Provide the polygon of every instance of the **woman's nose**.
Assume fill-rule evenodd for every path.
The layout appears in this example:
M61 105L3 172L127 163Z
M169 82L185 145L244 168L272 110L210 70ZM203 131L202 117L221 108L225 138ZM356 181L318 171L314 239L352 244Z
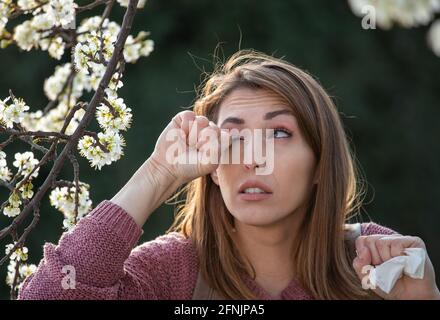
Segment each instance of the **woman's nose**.
M253 164L244 164L245 168L251 170L249 169L253 169L259 166L255 163L251 163Z
M242 141L242 152L241 156L243 165L244 165L245 169L250 170L254 170L255 168L259 168L265 165L265 161L257 155L262 151L264 154L265 150L265 145L264 141L252 138L247 140ZM259 143L262 145L255 145ZM260 149L260 152L256 151Z
M261 164L258 163L254 160L253 159L251 163L244 163L244 167L248 170L252 170L256 168L264 167L265 163L265 162Z

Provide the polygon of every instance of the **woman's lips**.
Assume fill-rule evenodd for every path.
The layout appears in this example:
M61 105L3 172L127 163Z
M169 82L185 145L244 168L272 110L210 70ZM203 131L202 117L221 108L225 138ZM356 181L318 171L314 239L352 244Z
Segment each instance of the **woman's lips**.
M271 197L272 195L272 193L239 193L239 199L246 201L259 201L267 199Z
M272 189L269 186L258 180L252 179L248 179L250 180L247 180L239 186L239 190L238 188L239 193L241 193L248 188L258 188L262 190L267 193L272 193Z
M273 193L272 194L272 189L267 185L262 182L255 179L250 179L241 184L239 188L239 194L238 192L239 199L246 201L259 201L267 199L271 197ZM249 189L253 189L252 192L247 192L245 191ZM259 189L259 191L255 193L255 189Z

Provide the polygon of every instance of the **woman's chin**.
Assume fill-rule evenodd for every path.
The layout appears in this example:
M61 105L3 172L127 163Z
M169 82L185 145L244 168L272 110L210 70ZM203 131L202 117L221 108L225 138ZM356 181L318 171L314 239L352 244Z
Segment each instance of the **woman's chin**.
M258 212L258 210L240 210L233 214L234 218L242 224L257 227L262 227L269 226L279 221L279 218L271 212L266 210L263 212Z

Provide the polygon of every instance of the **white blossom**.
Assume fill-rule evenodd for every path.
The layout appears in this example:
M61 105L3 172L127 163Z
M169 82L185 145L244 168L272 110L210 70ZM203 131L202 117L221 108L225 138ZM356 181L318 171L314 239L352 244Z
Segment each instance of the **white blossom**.
M47 16L52 20L53 20L56 26L61 26L64 28L68 28L75 20L75 9L77 6L73 0L50 0L48 6L47 12Z
M75 186L69 187L58 187L53 190L52 191L49 197L51 205L57 209L63 214L65 218L63 222L64 229L70 230L76 223L75 218ZM77 221L83 217L91 211L92 202L89 196L89 191L90 185L83 183L79 183L78 204L78 210Z
M13 126L13 124L11 120L6 118L6 114L5 113L8 106L6 103L7 103L10 98L10 97L5 98L7 99L1 100L0 98L0 123L9 128Z
M93 31L98 32L99 27L101 23L102 19L100 16L96 16L88 18L83 20L77 30L78 32L77 42L85 42L87 38L87 33L91 33ZM111 21L107 18L102 22L102 26L103 32L107 33L107 37L111 37L112 41L116 41L118 34L120 30L120 25L113 21Z
M40 36L37 30L32 26L31 21L28 20L15 27L14 32L13 38L16 42L18 46L22 49L26 51L30 51L34 47L38 47L38 41L40 40Z
M77 30L79 35L77 39L79 43L85 40L85 33L89 32L93 30L97 31L99 27L102 19L101 16L95 16L83 19L80 25ZM109 19L105 19L103 23L104 28L108 25Z
M147 32L141 31L135 39L130 34L127 38L124 48L124 57L125 61L129 63L133 63L137 61L141 56L148 56L152 52L154 48L154 44L153 40L144 38L149 35Z
M61 58L64 53L65 45L62 38L58 36L54 38L50 37L51 29L56 26L60 26L66 28L74 21L76 4L74 4L73 0L50 0L47 4L43 6L41 11L34 12L34 17L30 20L26 20L15 28L13 39L21 49L28 51L34 48L40 48L48 51L50 56L58 60ZM23 5L26 6L34 7L32 4L33 0L23 0Z
M364 16L366 13L365 9L367 5L375 8L376 23L383 29L389 29L395 23L407 28L428 24L433 18L436 12L440 11L440 0L369 0L349 0L349 3L354 13L359 16Z
M18 216L21 211L20 207L15 207L11 205L6 205L3 211L3 213L8 217L13 217Z
M108 87L106 90L107 95L110 96L116 96L117 94L116 95L117 90L123 86L123 82L119 79L123 76L121 74L116 72L112 77L110 80Z
M34 156L33 152L27 151L28 152L20 153L15 153L14 157L15 161L13 162L13 166L17 167L21 171L21 175L25 176L31 172L39 162L38 160L34 158ZM31 177L38 177L39 167L32 173Z
M50 40L48 48L48 52L50 56L58 60L60 60L64 53L65 47L65 45L61 37L57 37L55 38Z
M65 83L66 82L71 71L71 66L70 62L60 66L56 66L54 74L44 81L44 91L47 97L51 100L55 100L57 96L63 88Z
M116 39L110 32L105 31L101 34L95 31L90 31L92 32L86 34L84 40L76 45L74 49L74 60L75 66L77 70L86 74L93 73L95 65L101 65L105 62L109 60L113 53L114 49L114 43Z
M15 277L16 271L16 261L12 260L10 260L10 262L8 266L8 270L6 279L6 283L8 286L12 286Z
M8 105L7 102L11 100L9 96L5 99L0 101L0 123L2 123L8 128L12 128L14 123L20 123L24 119L25 113L30 108L26 104L23 99L17 98L12 99L12 103Z
M124 53L123 51L125 61L128 62L133 62L138 60L140 56L141 43L137 42L135 42L133 38L130 34L127 38L126 43L124 47Z
M0 167L0 180L6 181L10 181L12 174L12 173L9 168L5 167Z
M55 21L49 16L45 13L44 12L36 15L30 20L31 24L31 28L32 27L37 30L47 30L47 31L52 28L55 24Z
M28 130L56 131L60 131L64 124L66 116L77 102L82 95L84 90L90 91L92 89L90 84L91 80L89 76L79 73L74 74L73 79L72 88L61 92L65 85L71 71L71 64L67 63L56 67L55 72L52 76L45 80L44 85L44 91L49 100L58 100L57 105L44 115L40 109L34 113L26 114L23 120L22 125ZM85 112L83 109L78 109L75 113L72 120L69 124L66 130L66 134L70 134L74 132L82 118Z
M6 153L5 152L0 150L0 167L8 166L7 165L6 156Z
M21 9L25 11L28 10L35 8L37 6L37 2L34 0L18 0L17 3L17 4Z
M66 115L70 110L73 106L73 101L68 109L66 101L62 100L56 107L52 109L43 117L41 112L32 114L23 120L23 126L28 130L56 131L60 131L63 127ZM69 123L66 129L66 134L70 135L75 131L85 112L83 109L77 109L72 119Z
M33 185L31 181L28 181L22 185L19 189L21 192L22 199L23 198L31 199L34 194L33 189L32 191Z
M428 32L427 39L428 37L428 43L436 55L440 57L440 19L437 19L431 26Z
M126 107L123 99L115 96L108 96L107 99L108 103L113 109L116 116L114 116L110 110L109 106L103 103L97 108L96 114L97 120L99 124L104 130L109 131L117 131L121 130L126 131L130 127L132 118L131 109Z
M10 260L21 261L26 261L28 258L28 248L24 246L14 249L16 250L11 254L10 259ZM8 244L6 245L5 254L8 255L11 251L16 243L12 244Z
M8 200L8 205L4 207L3 212L4 215L8 217L14 217L18 215L21 211L20 206L22 202L17 192L13 191L9 197Z
M130 0L117 0L117 1L120 5L124 7L128 7L129 1ZM145 5L147 0L139 0L138 5L137 3L137 8L144 8Z
M143 41L142 46L140 50L140 55L146 57L150 55L150 54L154 49L154 41L150 39L146 39L148 40Z
M92 137L87 135L81 138L77 145L81 155L85 157L89 160L92 167L100 170L104 165L108 165L115 161L119 160L123 154L122 147L125 146L125 142L123 138L119 133L110 131L108 132L99 132L98 135L99 142L107 148L109 152L104 152L99 146L95 145L95 139Z
M34 264L21 264L19 268L19 272L21 277L26 278L35 273L37 266Z
M8 20L9 14L11 10L12 0L4 0L0 1L0 34L2 34L6 25L8 22Z
M24 280L31 275L34 274L38 267L34 264L27 264L22 262L21 261L18 269L18 273L16 281L16 287L15 287L17 290L21 288ZM14 280L16 277L17 261L12 259L11 258L8 266L8 270L6 278L6 284L12 287Z
M35 131L40 130L39 123L40 119L42 118L43 114L42 110L37 110L36 112L32 112L26 113L21 124L26 129L30 131Z
M84 20L78 29L79 36L77 37L78 43L75 49L75 56L76 60L75 64L78 70L88 70L86 69L94 66L90 63L91 57L98 58L97 53L100 47L100 39L98 29L101 22L101 17L96 16ZM154 48L154 43L151 39L146 40L144 39L149 33L141 31L135 39L133 36L129 35L124 46L124 57L127 62L135 62L142 56L148 56ZM107 51L111 54L105 57L107 61L113 51L113 44L116 40L121 27L116 23L105 19L102 25L104 44L104 56Z
M8 106L8 116L12 121L16 123L20 123L23 120L25 111L29 110L29 106L27 106L23 99L19 98L14 98L12 101L14 102Z

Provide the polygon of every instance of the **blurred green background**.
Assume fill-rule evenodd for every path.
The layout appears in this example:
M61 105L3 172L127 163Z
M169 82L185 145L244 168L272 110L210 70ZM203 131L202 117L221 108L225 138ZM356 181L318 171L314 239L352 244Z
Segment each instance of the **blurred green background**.
M146 7L137 14L132 34L148 29L155 44L155 51L147 58L141 58L135 65L127 65L121 95L134 114L133 126L124 136L127 142L124 158L98 172L91 169L85 159L80 157L80 180L90 184L94 208L102 199L110 199L125 183L152 151L157 137L174 114L191 105L195 96L194 89L200 82L201 69L212 71L212 54L219 42L226 57L238 50L241 36L241 48L252 48L286 59L316 76L335 99L355 151L369 184L365 220L370 219L405 234L420 236L426 242L432 262L440 275L440 143L440 107L440 61L426 45L426 27L411 29L394 28L388 31L361 29L361 20L352 13L347 1L305 0L296 1L276 0L268 1L234 0L170 0L166 1L148 0ZM43 92L43 81L52 74L57 61L48 57L47 53L38 51L25 53L12 46L0 52L1 75L0 80L0 98L6 98L10 87L16 95L24 98L33 111L46 106L47 100ZM30 251L29 262L38 264L42 256L42 245L46 242L57 242L62 232L62 215L50 206L47 195L41 209L41 219L36 231L28 237L27 245ZM154 213L146 224L141 242L155 238L168 228L173 218L173 207L164 205ZM6 265L0 268L0 299L9 299L9 288L5 285ZM111 18L120 23L124 10L116 4ZM72 180L73 172L67 161L61 179ZM8 223L9 219L1 214L0 223L1 229ZM48 168L42 168L39 181L48 173ZM2 202L8 195L3 188L0 192ZM7 243L3 239L0 243L0 249ZM102 13L100 7L94 14ZM17 150L24 151L22 144Z

